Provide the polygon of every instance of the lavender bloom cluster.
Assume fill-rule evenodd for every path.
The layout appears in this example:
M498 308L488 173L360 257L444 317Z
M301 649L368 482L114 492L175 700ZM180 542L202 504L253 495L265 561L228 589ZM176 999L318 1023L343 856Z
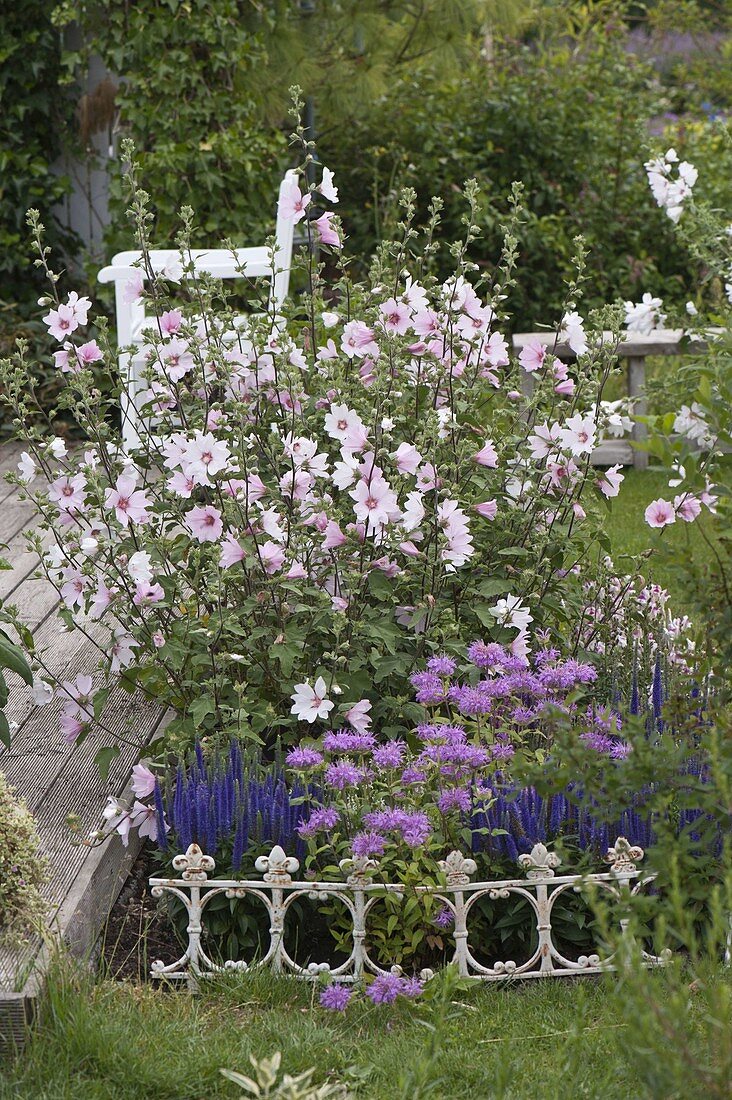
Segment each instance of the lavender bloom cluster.
M512 755L510 739L526 737L538 729L550 711L562 713L577 720L582 727L580 735L592 747L612 755L623 755L625 751L619 737L619 719L602 711L598 713L591 707L582 715L567 701L570 694L595 682L598 674L592 665L570 658L562 660L558 649L543 648L530 658L516 654L498 643L475 641L468 648L468 658L473 668L466 681L454 680L456 663L447 657L433 657L427 663L426 669L413 675L410 680L416 691L416 702L430 708L446 708L450 715L478 723L480 734L491 734L498 739L493 752L506 760ZM480 670L480 678L475 681L474 669Z
M165 820L171 828L167 836L164 829L158 828L160 848L185 851L191 843L196 843L209 855L222 857L222 862L230 862L233 872L240 872L245 855L279 844L287 851L299 857L304 856L305 844L296 830L310 792L298 780L288 785L282 769L275 765L269 768L244 759L237 743L232 741L228 753L206 759L198 744L189 763L179 763L173 785L164 790L156 786L155 804L159 823Z

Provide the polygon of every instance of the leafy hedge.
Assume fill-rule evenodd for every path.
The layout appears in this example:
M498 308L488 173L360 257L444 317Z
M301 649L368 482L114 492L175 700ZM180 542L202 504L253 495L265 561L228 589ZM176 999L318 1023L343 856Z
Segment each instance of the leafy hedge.
M266 97L261 43L254 30L250 0L217 0L213 3L148 0L145 4L131 5L125 0L84 0L62 4L54 17L61 26L76 23L84 35L81 49L64 57L69 73L84 71L89 53L97 53L114 76L120 129L135 142L143 187L155 196L156 234L160 242L169 238L179 229L178 210L187 203L195 208L199 242L230 236L239 243L257 241L273 230L276 185L288 161L286 136L279 129L263 127L254 87ZM110 204L111 225L107 234L108 253L129 246L131 236L121 175L112 164Z
M26 210L32 206L39 208L49 229L49 239L55 248L71 242L48 213L68 192L68 179L54 171L53 166L62 150L62 136L66 132L70 114L70 98L59 93L60 61L60 38L50 19L50 5L42 0L16 0L0 7L0 298L5 302L23 302L36 297L40 282L28 260Z
M523 290L515 290L510 306L525 329L558 314L562 299L562 282L570 269L576 235L582 233L591 251L588 264L589 306L599 306L618 297L637 298L645 289L683 302L694 274L663 213L652 209L642 164L651 138L649 120L663 112L664 99L650 69L626 52L624 35L598 31L587 40L560 44L542 50L510 44L490 67L484 63L452 77L431 73L397 82L376 108L346 132L325 135L321 141L322 158L336 171L349 204L341 209L355 254L368 254L397 218L396 200L401 186L415 187L423 214L432 195L444 195L448 239L458 231L460 212L456 183L474 175L482 186L482 263L489 268L500 251L500 223L505 220L505 198L514 179L525 183L529 217L522 231Z

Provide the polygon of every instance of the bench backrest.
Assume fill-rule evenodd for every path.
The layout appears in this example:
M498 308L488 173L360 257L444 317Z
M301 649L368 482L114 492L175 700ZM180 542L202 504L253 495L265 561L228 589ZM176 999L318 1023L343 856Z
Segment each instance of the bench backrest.
M240 277L269 279L272 283L269 304L277 311L288 294L294 235L294 223L281 217L278 209L275 232L275 255L273 260L270 249L265 246L231 249L215 248L190 250L196 270L221 279L231 279ZM115 283L118 346L124 346L132 342L134 333L140 330L145 317L144 304L140 301L130 303L127 299L126 286L133 279L145 274L139 265L142 255L141 251L129 250L115 254L111 263L98 273L99 283ZM163 272L168 265L180 262L180 252L175 249L156 249L149 252L150 265L156 274ZM279 198L292 182L297 182L297 172L289 170L280 184Z

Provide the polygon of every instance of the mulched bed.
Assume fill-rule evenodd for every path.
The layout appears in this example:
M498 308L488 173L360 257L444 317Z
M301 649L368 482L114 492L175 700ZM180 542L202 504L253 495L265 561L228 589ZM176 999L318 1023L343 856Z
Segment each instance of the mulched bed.
M160 958L166 963L174 962L184 950L168 917L159 907L159 901L151 896L147 878L159 871L159 866L153 861L150 849L146 845L141 851L123 888L110 914L102 936L100 966L104 977L114 980L148 981L151 963Z

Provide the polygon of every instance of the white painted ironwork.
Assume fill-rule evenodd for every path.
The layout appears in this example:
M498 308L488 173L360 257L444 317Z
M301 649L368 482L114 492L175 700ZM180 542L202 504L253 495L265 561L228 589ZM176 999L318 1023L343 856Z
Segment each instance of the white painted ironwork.
M614 969L614 954L602 959L597 951L572 960L563 955L553 937L552 911L564 893L600 889L621 905L620 927L627 937L628 901L656 877L635 867L645 853L620 836L604 858L611 868L605 873L556 875L561 859L540 843L518 859L526 874L526 879L472 882L469 877L477 871L476 861L455 850L438 863L445 885L410 888L402 884L377 881L379 861L362 856L339 861L344 881L297 881L293 879L300 863L277 846L255 861L256 870L263 873L262 881L208 878L216 864L194 844L172 861L181 879L150 878L152 896L174 895L186 909L188 943L182 956L173 963L153 962L152 977L186 981L194 988L205 975L266 966L313 981L323 971L344 982L356 982L366 974L401 973L398 965L385 970L370 957L368 949L369 913L378 900L386 895L429 894L451 912L455 924L449 933L455 943L453 959L461 975L484 981L598 973ZM524 899L534 920L539 940L527 959L498 961L488 967L475 959L467 919L480 898L507 899L514 895ZM350 956L338 965L315 961L302 965L292 958L285 946L285 923L294 901L303 897L318 901L341 901L350 917L352 942ZM203 920L210 901L223 894L228 899L253 900L263 905L269 919L269 944L261 957L250 963L241 960L213 961L202 945ZM641 951L644 966L662 966L670 954L664 950L659 956ZM433 971L423 970L420 976L429 978Z

